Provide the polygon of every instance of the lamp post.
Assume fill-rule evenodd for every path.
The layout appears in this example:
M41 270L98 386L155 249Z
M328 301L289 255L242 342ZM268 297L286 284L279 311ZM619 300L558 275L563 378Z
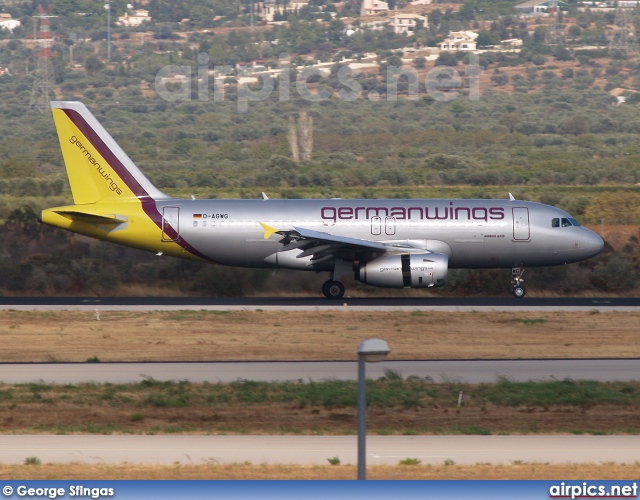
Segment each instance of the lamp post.
M358 350L358 394L357 398L358 410L358 480L366 480L366 373L365 364L368 362L379 362L385 359L390 351L389 347L386 341L379 339L367 339L360 344Z

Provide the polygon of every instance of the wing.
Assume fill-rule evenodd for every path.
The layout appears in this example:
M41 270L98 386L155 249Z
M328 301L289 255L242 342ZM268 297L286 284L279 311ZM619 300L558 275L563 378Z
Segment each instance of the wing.
M311 266L337 258L348 260L354 260L363 256L369 256L374 253L380 254L396 250L410 250L414 247L391 244L356 238L333 235L329 233L296 227L292 230L279 230L264 223L259 222L264 229L264 238L267 239L276 233L284 237L279 242L284 245L281 252L297 249L301 250L297 258L311 257L309 264Z

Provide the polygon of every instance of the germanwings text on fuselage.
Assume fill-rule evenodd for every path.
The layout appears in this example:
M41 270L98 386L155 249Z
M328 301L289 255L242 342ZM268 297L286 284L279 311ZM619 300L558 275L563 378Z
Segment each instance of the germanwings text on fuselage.
M356 220L363 219L367 220L373 217L391 217L401 220L480 220L487 222L491 220L501 220L505 219L504 208L500 207L469 207L459 206L455 207L453 202L449 202L450 207L325 207L321 207L321 219L335 221L340 220Z

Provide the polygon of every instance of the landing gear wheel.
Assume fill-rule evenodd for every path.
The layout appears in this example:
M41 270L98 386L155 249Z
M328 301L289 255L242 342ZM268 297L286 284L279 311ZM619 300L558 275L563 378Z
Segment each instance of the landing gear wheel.
M522 298L526 295L526 290L522 284L524 280L521 275L524 273L524 267L522 264L520 267L516 267L512 268L512 279L511 283L512 287L512 294L517 298Z
M345 291L345 287L340 281L329 280L324 283L322 287L322 291L326 298L331 299L339 299L343 297Z

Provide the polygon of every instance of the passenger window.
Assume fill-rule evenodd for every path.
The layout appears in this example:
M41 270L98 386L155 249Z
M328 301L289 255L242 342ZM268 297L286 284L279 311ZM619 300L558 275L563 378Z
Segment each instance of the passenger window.
M555 228L560 227L559 224L559 218L553 218L552 221L552 227Z
M562 227L570 227L572 225L568 218L562 218Z

